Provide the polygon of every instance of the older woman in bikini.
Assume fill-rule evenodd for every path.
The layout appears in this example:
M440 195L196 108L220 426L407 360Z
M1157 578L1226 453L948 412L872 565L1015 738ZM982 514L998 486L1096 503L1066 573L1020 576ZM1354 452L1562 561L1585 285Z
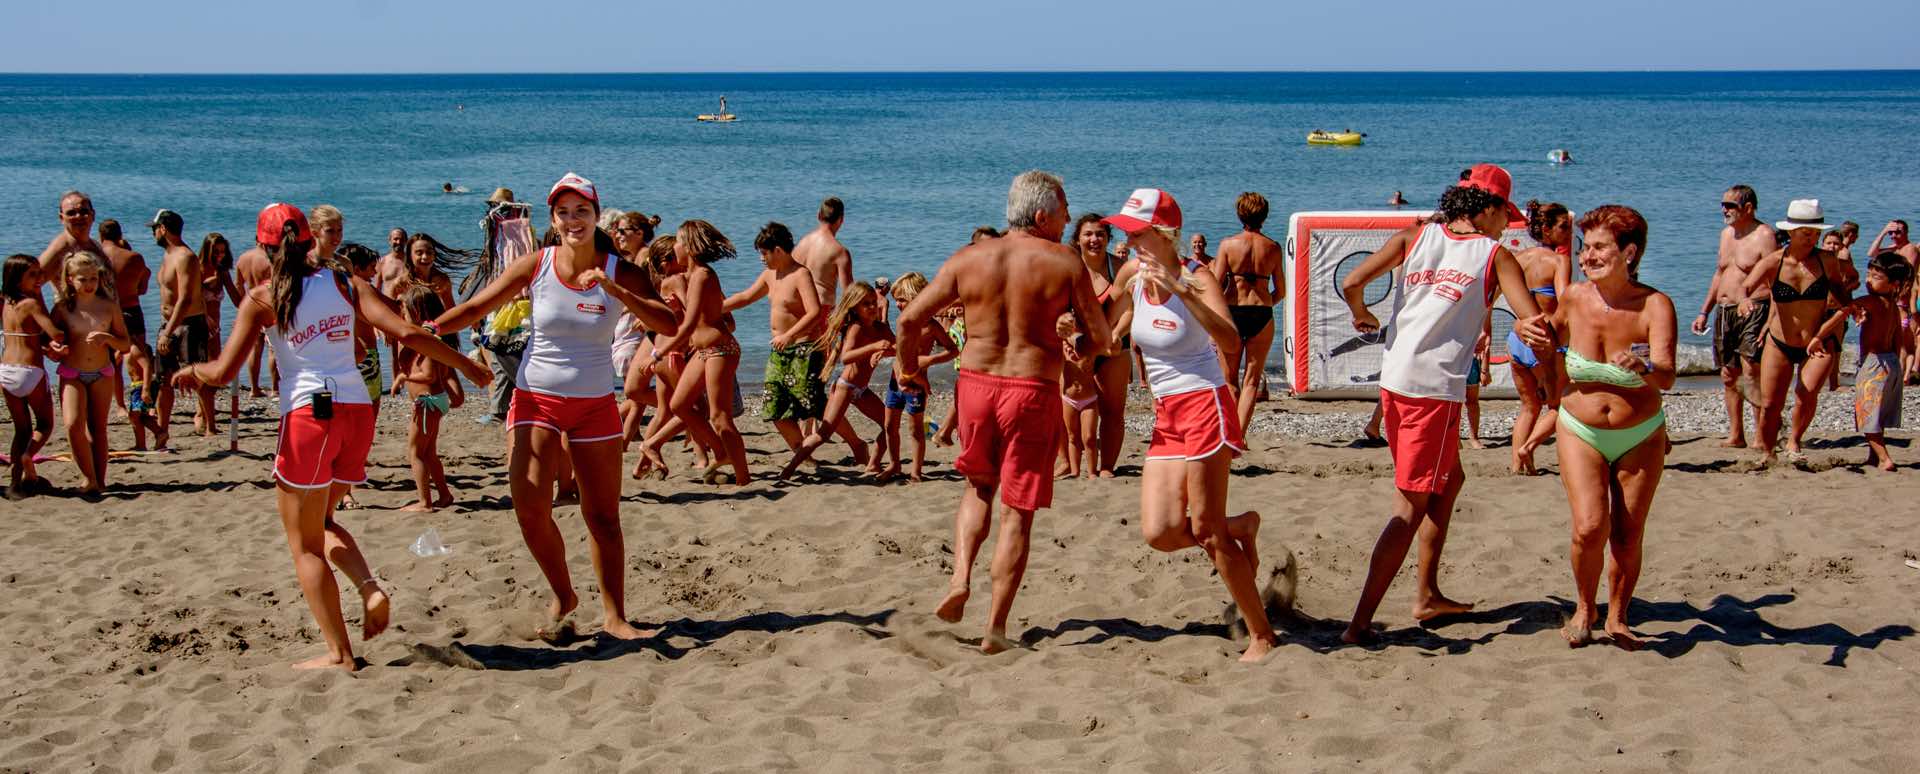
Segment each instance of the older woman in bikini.
M1647 223L1635 210L1608 204L1589 212L1578 222L1586 241L1579 262L1587 281L1566 288L1555 314L1555 326L1565 349L1566 385L1560 398L1558 458L1572 518L1571 560L1578 602L1562 632L1572 648L1594 642L1592 630L1598 619L1595 599L1606 553L1610 546L1614 562L1609 576L1610 600L1604 628L1615 645L1634 650L1641 644L1628 627L1627 616L1641 567L1641 545L1648 513L1662 474L1668 448L1661 391L1672 386L1676 375L1674 361L1677 322L1671 298L1636 279L1645 246Z

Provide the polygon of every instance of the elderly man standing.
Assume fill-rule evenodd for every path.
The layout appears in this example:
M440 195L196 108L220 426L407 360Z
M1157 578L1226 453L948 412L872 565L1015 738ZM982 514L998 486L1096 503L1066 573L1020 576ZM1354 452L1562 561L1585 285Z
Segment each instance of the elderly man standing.
M904 380L919 373L920 338L933 315L957 302L963 307L969 342L960 355L956 397L962 451L954 467L969 480L956 519L954 570L948 593L936 611L943 620L958 622L969 597L972 564L990 529L993 497L997 491L1005 507L992 568L991 607L980 649L991 654L1013 647L1006 637L1006 623L1027 563L1030 533L1035 511L1051 506L1053 460L1061 424L1058 392L1064 353L1055 325L1062 312L1074 312L1091 336L1095 353L1111 350L1111 331L1078 256L1059 242L1068 221L1067 200L1059 177L1033 170L1014 178L1005 211L1010 228L1007 236L970 244L949 257L927 288L900 314L897 364Z

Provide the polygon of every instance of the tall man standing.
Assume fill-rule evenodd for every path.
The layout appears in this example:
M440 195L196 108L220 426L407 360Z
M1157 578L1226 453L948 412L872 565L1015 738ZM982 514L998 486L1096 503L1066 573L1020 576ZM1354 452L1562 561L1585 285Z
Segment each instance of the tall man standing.
M156 342L157 367L152 382L156 396L156 449L165 450L169 446L171 414L176 395L170 377L182 368L208 360L209 323L206 316L205 296L201 291L202 270L199 257L182 241L183 218L174 211L163 209L157 212L150 224L156 241L165 251L159 274L162 324ZM196 389L203 415L212 417L214 409L212 388L203 385Z
M1549 342L1546 323L1528 288L1523 269L1499 239L1509 222L1524 218L1511 203L1511 178L1503 168L1481 163L1440 197L1441 219L1398 232L1340 284L1356 330L1367 335L1382 329L1364 299L1366 284L1405 263L1403 299L1387 329L1381 378L1381 413L1394 464L1396 492L1392 517L1376 542L1362 594L1343 640L1352 644L1373 640L1372 619L1417 533L1419 537L1418 582L1412 615L1419 621L1470 610L1472 606L1447 599L1437 587L1438 558L1445 542L1452 509L1465 479L1459 456L1459 421L1477 341L1497 291L1505 294L1516 317L1514 328L1526 343L1544 352Z
M1717 309L1712 337L1714 359L1722 375L1725 405L1729 421L1729 435L1721 445L1728 448L1745 448L1744 404L1754 402L1758 424L1758 390L1753 387L1758 378L1762 334L1766 327L1772 299L1764 288L1754 295L1742 291L1748 274L1762 257L1777 248L1774 230L1756 218L1757 194L1752 187L1740 183L1724 192L1720 204L1725 225L1720 235L1716 268L1701 310L1690 327L1696 335L1706 334L1709 310Z
M817 213L818 224L814 230L802 238L792 250L793 258L808 269L818 290L820 306L825 309L832 310L838 302L838 292L854 282L850 251L836 237L844 222L845 210L843 201L836 197L830 197L822 201Z
M1055 325L1062 312L1072 310L1091 335L1094 354L1112 350L1111 330L1080 258L1059 242L1070 218L1060 178L1042 171L1028 171L1013 179L1007 202L1008 235L964 246L944 263L930 284L899 316L898 368L902 380L912 380L919 372L920 339L931 316L957 302L962 306L969 341L959 357L956 391L962 452L954 467L969 480L956 517L953 577L936 615L952 623L960 620L969 597L972 564L990 529L993 497L998 490L1003 505L1001 529L991 568L993 594L981 650L991 654L1013 647L1006 637L1006 624L1027 563L1030 533L1035 511L1051 506L1053 461L1061 425L1058 393L1064 353Z

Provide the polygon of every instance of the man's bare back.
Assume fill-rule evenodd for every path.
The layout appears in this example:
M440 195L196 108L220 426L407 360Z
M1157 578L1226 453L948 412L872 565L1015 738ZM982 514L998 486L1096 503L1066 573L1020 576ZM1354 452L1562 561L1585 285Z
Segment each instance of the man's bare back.
M1106 318L1094 297L1091 281L1077 254L1068 247L1018 230L1002 238L983 241L963 248L950 257L915 307L929 301L931 309L943 308L956 299L963 305L968 339L958 362L960 368L1001 376L1057 380L1062 372L1063 350L1055 325L1062 311L1073 310L1094 336L1096 351L1105 351L1111 344Z
M830 309L837 303L838 294L843 287L851 284L853 280L851 255L827 224L823 223L798 242L792 253L794 259L807 268L817 289L821 305Z
M263 248L256 246L236 256L234 267L235 282L244 296L255 287L269 283L271 279L271 260Z
M152 273L141 253L114 243L100 242L101 246L114 277L114 290L121 309L133 309L140 307L140 300L149 289L149 282Z

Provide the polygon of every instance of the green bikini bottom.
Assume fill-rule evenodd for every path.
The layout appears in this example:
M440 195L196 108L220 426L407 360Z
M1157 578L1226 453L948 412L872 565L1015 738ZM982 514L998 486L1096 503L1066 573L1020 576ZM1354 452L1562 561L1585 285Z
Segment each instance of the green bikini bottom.
M1665 420L1664 409L1642 422L1629 428L1613 429L1594 428L1577 420L1563 407L1558 413L1558 421L1561 430L1578 438L1603 455L1608 462L1612 463L1637 447L1645 440L1663 427Z

